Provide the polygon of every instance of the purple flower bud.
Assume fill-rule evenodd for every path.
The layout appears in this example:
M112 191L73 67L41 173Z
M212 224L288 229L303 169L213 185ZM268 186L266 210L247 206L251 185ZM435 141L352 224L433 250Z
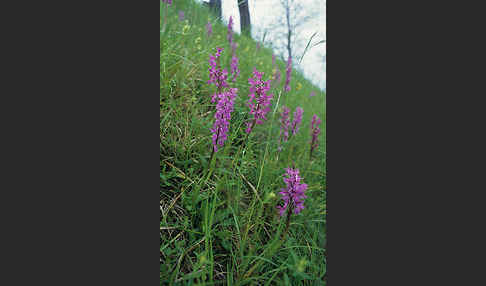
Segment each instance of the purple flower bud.
M236 81L236 77L239 75L240 71L238 68L238 57L235 55L232 56L231 66L232 82L234 83Z
M291 89L290 87L291 73L291 67L292 69L291 63L291 59L289 56L288 60L286 74L285 90L288 91L292 90Z
M312 119L311 126L311 135L312 137L310 149L310 155L311 157L313 152L318 146L318 135L320 134L320 130L319 125L321 123L321 119L314 114Z
M281 114L280 123L281 123L280 132L281 140L285 141L284 142L288 141L289 134L290 120L289 116L290 112L290 110L288 107L284 106L283 105L283 110Z
M303 110L301 107L297 107L293 115L293 119L291 127L293 136L294 135L296 135L300 126L302 120Z
M276 71L273 79L272 86L273 87L274 87L280 83L281 79L281 75L280 68L279 70L277 66L276 68Z
M227 38L229 43L231 44L232 43L233 29L233 21L232 16L230 16L228 26Z
M237 43L236 42L232 42L231 44L232 52L233 56L235 53L235 51L237 47Z
M184 19L184 11L180 10L179 13L179 21L183 21Z
M309 96L311 97L315 96L315 92L313 91L312 91Z
M210 21L209 20L206 26L207 32L208 37L210 37L212 33L212 26Z

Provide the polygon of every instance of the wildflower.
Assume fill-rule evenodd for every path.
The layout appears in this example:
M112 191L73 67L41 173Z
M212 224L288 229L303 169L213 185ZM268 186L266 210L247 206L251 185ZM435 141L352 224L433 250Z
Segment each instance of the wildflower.
M280 69L276 68L273 82L275 86L276 85L279 84L281 79L281 74Z
M303 257L299 262L297 266L297 271L302 272L304 272L305 268L307 264L307 262Z
M232 42L233 37L232 39L233 33L233 21L232 16L230 16L228 26L227 38L229 43L231 44L233 41Z
M208 37L210 37L212 33L212 26L210 21L208 19L208 23L206 24L206 28Z
M300 126L302 120L303 110L301 107L297 107L294 113L293 114L293 118L291 126L292 134L292 135L296 135Z
M284 202L284 206L276 206L279 210L280 215L283 216L289 206L291 211L293 210L296 215L304 208L304 200L307 196L305 195L305 191L307 188L307 184L301 183L302 178L299 175L299 169L287 168L286 172L283 176L286 187L281 189L280 195L282 195L282 199Z
M309 96L311 97L315 96L315 92L313 91L312 91Z
M287 64L286 76L285 89L286 91L290 91L291 90L290 86L291 74L291 59L289 56Z
M250 86L250 94L248 95L250 98L248 101L247 106L250 107L250 112L254 117L253 122L248 122L246 132L249 134L252 130L255 124L263 124L263 120L267 120L265 116L270 110L269 105L270 105L270 101L273 96L272 94L268 95L266 94L270 87L270 80L264 82L262 79L263 72L258 72L257 68L254 68L253 77L248 79Z
M234 54L233 53L231 64L231 68L232 80L233 84L236 80L236 77L239 75L240 71L238 68L238 57Z
M218 47L216 53L213 55L209 54L209 77L208 84L213 84L217 87L217 91L212 96L211 100L213 103L217 100L214 125L211 129L213 147L210 162L214 154L218 150L218 146L223 146L227 138L227 134L229 127L229 122L231 118L231 113L233 110L234 101L236 96L237 90L235 87L223 92L223 88L228 87L226 80L228 73L224 68L222 71L220 64L220 58L223 48Z
M169 5L173 4L172 3L172 0L162 0L162 2L164 2L168 4Z
M184 35L187 33L190 28L190 26L186 24L187 25L184 25L182 33Z
M290 110L288 107L284 106L283 105L283 110L281 114L280 123L281 123L280 132L281 139L284 142L288 141L289 134L290 118L289 119Z
M212 102L215 102L216 98L219 93L221 93L223 87L228 87L228 86L226 81L228 73L225 69L221 69L220 62L219 64L219 59L223 50L223 48L219 48L219 47L218 46L217 51L214 55L210 55L209 64L210 65L209 70L209 79L207 83L209 84L213 84L217 87L218 91L217 93L213 94L212 98Z
M237 47L237 43L236 42L232 42L231 44L232 52L233 56L235 53L235 51Z
M201 255L200 260L200 264L205 264L207 261L207 259L205 255Z
M276 194L274 192L271 192L267 193L264 199L264 203L267 203L276 197Z
M179 21L183 21L184 19L184 11L180 10L179 13Z
M296 90L300 90L302 88L302 84L299 82L298 82Z
M317 148L318 144L318 135L320 134L320 130L319 125L321 123L321 119L314 114L312 119L311 126L311 135L312 137L310 149L310 157L312 157L312 155L313 151Z
M233 110L234 101L236 96L237 90L236 88L232 88L228 91L217 94L218 102L216 106L215 121L213 127L210 131L213 133L212 140L214 150L212 151L217 152L218 150L218 145L223 146L227 138L227 133L229 129L229 124L231 117L231 113Z

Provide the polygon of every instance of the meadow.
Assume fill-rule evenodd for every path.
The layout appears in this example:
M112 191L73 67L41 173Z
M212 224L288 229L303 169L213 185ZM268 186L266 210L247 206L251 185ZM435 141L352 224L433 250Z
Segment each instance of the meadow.
M273 55L266 43L259 43L248 37L234 33L229 41L227 24L217 21L207 8L191 0L178 0L169 5L161 1L160 18L160 280L161 285L326 285L326 110L326 94L292 68L289 85L290 91L286 90L287 61ZM283 205L282 188L293 188L283 181L288 168L298 169L301 183L306 183L304 207L299 213L290 212L297 208L291 201L281 216L278 207ZM212 95L227 92L231 88L237 89L230 107L222 107L230 116L226 123L228 128L224 142L214 150L213 136L220 140L222 131L213 132L218 114L217 101L212 101ZM265 119L261 119L261 124L255 124L255 114L251 114L248 102L252 93L258 98L262 89L269 98ZM228 69L227 87L216 87L216 83L210 83L210 56L217 54L217 48L221 48L221 55L215 62L215 69ZM312 121L314 115L321 119L319 134L313 139L319 142L311 154ZM288 107L290 128L288 139L284 141L282 117ZM295 110L303 108L302 119L294 135L291 126L296 120ZM237 56L239 73L233 82L232 55ZM254 69L263 73L262 81L272 80L265 92L264 84L255 77ZM256 100L253 108L262 112L262 103ZM249 77L261 83L252 85ZM250 124L251 133L245 132Z

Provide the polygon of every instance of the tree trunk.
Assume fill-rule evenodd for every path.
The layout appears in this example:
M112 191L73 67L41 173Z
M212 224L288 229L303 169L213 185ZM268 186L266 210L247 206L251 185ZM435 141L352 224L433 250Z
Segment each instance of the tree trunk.
M287 46L288 54L288 58L292 59L292 55L291 42L291 30L289 30L288 33Z
M209 4L210 10L212 10L214 14L218 17L218 20L221 20L222 18L221 1L222 0L210 0Z
M291 38L292 34L292 30L290 20L290 9L289 5L288 0L287 1L287 5L285 6L286 14L287 26L288 30L287 37L287 44L288 56L291 60L292 59Z
M248 0L236 0L238 1L238 5L240 16L240 23L241 33L251 37L251 27L250 16L249 11Z

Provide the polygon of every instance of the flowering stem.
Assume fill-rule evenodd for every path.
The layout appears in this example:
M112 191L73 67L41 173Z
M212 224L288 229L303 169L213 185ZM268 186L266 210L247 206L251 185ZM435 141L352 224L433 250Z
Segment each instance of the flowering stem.
M211 165L213 158L213 157L215 153L215 147L213 146L211 155L209 161L208 166L208 170L209 170L212 164ZM216 140L216 144L217 144L219 137L220 129L218 128Z
M250 132L248 132L246 136L244 142L243 140L244 147L244 151L246 151L247 141L248 143L249 136L253 129L256 124L257 118L255 118L252 123L250 127ZM259 105L259 103L258 102L256 108L258 111Z
M266 159L268 151L268 147L270 142L271 134L270 134L272 130L274 118L275 117L273 115L271 122L270 128L268 130L267 142L265 150L264 157L262 162L261 167L259 178L256 189L258 190L262 176L263 172L263 168L265 164ZM276 113L272 114L274 115Z
M214 153L214 148L213 146L212 151L210 158L208 162L208 170L211 165L211 161L212 163L213 156L215 152Z
M239 148L243 148L242 154L246 154L245 153L247 147L247 143L251 132L250 130L250 133L247 133L247 134L244 141L243 140L242 147ZM251 129L252 130L256 122L256 120L255 118L251 126ZM243 158L240 162L240 168L243 161Z
M276 105L273 112L273 116L274 116L278 108L282 91L280 91L278 96ZM280 151L278 152L277 153L276 159L278 162L278 159ZM280 136L279 145L280 147L282 136ZM273 121L273 118L272 119Z
M248 133L247 134L247 135L244 142L245 143L248 141L249 137L250 134L254 127L256 123L256 119L254 119L250 128L250 132Z
M288 232L290 224L290 220L292 213L293 207L293 203L291 202L287 211L287 216L286 227L284 231L282 236L282 240L284 240Z

